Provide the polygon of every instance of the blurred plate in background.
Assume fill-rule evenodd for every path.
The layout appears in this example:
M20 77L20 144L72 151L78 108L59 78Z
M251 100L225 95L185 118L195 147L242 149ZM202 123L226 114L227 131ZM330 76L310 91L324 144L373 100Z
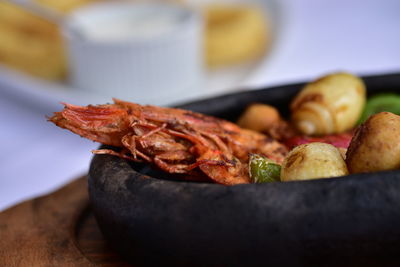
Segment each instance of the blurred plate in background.
M204 85L199 89L188 88L187 93L176 95L172 95L168 98L149 97L144 95L142 99L134 99L133 101L144 104L165 105L190 100L196 98L221 94L228 91L239 88L244 88L254 75L261 69L266 69L271 62L285 32L285 22L284 9L281 3L276 0L260 0L251 2L260 5L265 13L270 27L267 33L270 37L268 50L261 56L257 59L247 63L240 64L208 70ZM4 65L0 65L0 92L20 101L44 108L47 110L54 110L58 108L60 101L69 102L76 104L85 105L91 103L105 103L111 101L110 97L92 93L72 87L66 83L59 83L37 78L21 72L13 70ZM249 1L238 1L221 1L221 3L242 3L249 4ZM193 0L188 3L198 5L200 1ZM201 1L202 5L208 1Z

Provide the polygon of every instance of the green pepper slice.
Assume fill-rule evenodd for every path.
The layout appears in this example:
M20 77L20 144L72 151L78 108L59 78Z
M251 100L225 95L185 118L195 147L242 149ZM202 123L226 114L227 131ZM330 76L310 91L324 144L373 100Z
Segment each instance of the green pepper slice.
M249 161L249 171L250 177L253 183L258 183L273 182L280 181L281 165L277 164L271 160L263 156L255 154L251 154Z
M400 115L400 95L392 93L383 93L385 94L380 94L370 97L367 102L364 111L361 116L359 122L359 124L363 123L366 120L372 115L381 112L385 111Z

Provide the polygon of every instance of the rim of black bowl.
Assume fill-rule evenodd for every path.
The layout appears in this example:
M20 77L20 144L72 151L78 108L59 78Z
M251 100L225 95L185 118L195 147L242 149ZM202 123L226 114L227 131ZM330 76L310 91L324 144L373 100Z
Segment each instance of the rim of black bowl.
M176 105L174 107L193 111L229 120L233 118L237 118L242 110L251 103L260 102L278 106L284 102L290 101L296 94L307 82L302 82L285 85L272 87L259 88L252 90L234 92L213 97ZM98 162L110 161L119 165L127 171L126 175L130 178L142 178L145 180L162 181L165 183L177 186L178 184L182 186L202 187L206 186L223 188L227 186L216 183L202 182L197 182L174 179L170 174L149 168L149 164L131 162L114 156L97 154L92 158L89 171L89 176L96 177L95 172L99 171L98 167L103 170L107 168L103 163L99 166ZM367 88L367 96L379 93L388 93L393 92L400 93L400 73L396 73L362 76ZM288 185L293 184L326 183L335 182L338 180L348 181L362 177L366 178L370 177L374 179L378 177L395 174L400 175L399 170L393 170L370 173L360 173L326 179L317 179L300 181L282 182L258 184L254 183L233 185L229 187L256 186L270 186L273 184L283 184ZM147 172L158 172L162 178L151 176ZM283 109L284 116L288 114L288 104ZM99 148L110 148L103 145ZM346 179L341 179L346 176ZM282 112L281 108L278 109Z

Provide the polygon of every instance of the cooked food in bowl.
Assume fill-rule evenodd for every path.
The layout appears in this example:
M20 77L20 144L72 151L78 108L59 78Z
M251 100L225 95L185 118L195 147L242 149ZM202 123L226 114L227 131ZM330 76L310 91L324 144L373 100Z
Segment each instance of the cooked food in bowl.
M96 154L111 154L135 161L146 161L169 173L182 174L189 180L206 181L210 179L215 182L228 185L246 183L250 182L247 165L249 153L260 153L280 163L282 162L287 151L284 145L260 133L243 129L232 123L224 120L184 110L151 106L144 106L114 99L115 104L83 107L66 104L64 110L55 114L50 120L59 126L70 130L82 136L104 144L122 148L121 152L108 149L96 150Z
M392 135L398 135L399 127L381 127L378 134L368 137L358 133L351 139L354 128L362 113L366 99L365 85L361 79L348 73L334 73L306 85L293 100L291 106L291 121L286 121L274 107L261 104L250 106L239 120L239 124L250 129L245 129L225 120L181 109L140 105L115 99L113 104L83 107L66 104L64 110L56 113L50 120L60 127L68 129L84 137L116 148L110 148L95 150L95 154L109 154L133 161L147 162L168 173L175 174L178 179L233 185L255 182L288 181L344 176L349 173L369 171L371 163L363 147L369 147L371 155L377 155L385 149L379 146L370 146L371 140L380 144ZM374 171L395 169L400 167L400 146L388 146L391 152L390 157L381 157L382 163ZM382 124L389 125L400 118L396 114L383 113L372 116L360 129L368 128L375 116L382 117ZM347 147L351 140L351 144L345 161ZM363 159L359 159L358 151Z

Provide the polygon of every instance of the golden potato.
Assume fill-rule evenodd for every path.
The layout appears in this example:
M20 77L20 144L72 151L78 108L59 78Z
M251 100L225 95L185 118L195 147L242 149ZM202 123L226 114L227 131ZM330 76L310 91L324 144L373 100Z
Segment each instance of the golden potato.
M366 122L359 126L351 142L346 155L346 162L350 173L355 173L379 171L385 170L400 169L400 116L387 112L381 112L370 117Z
M263 132L261 131L266 131L274 125L280 121L280 116L278 111L276 108L269 105L256 103L249 106L246 109L240 117L237 122L238 125L243 128L250 129L256 131Z
M281 181L290 181L305 180L321 178L327 178L347 175L348 171L345 163L338 149L332 145L324 143L315 142L315 143L304 144L296 147L289 152L283 163L281 171Z
M291 103L292 119L294 126L302 133L308 135L321 135L341 133L354 127L361 115L366 101L366 92L364 83L360 78L348 73L335 73L323 77L306 85Z

